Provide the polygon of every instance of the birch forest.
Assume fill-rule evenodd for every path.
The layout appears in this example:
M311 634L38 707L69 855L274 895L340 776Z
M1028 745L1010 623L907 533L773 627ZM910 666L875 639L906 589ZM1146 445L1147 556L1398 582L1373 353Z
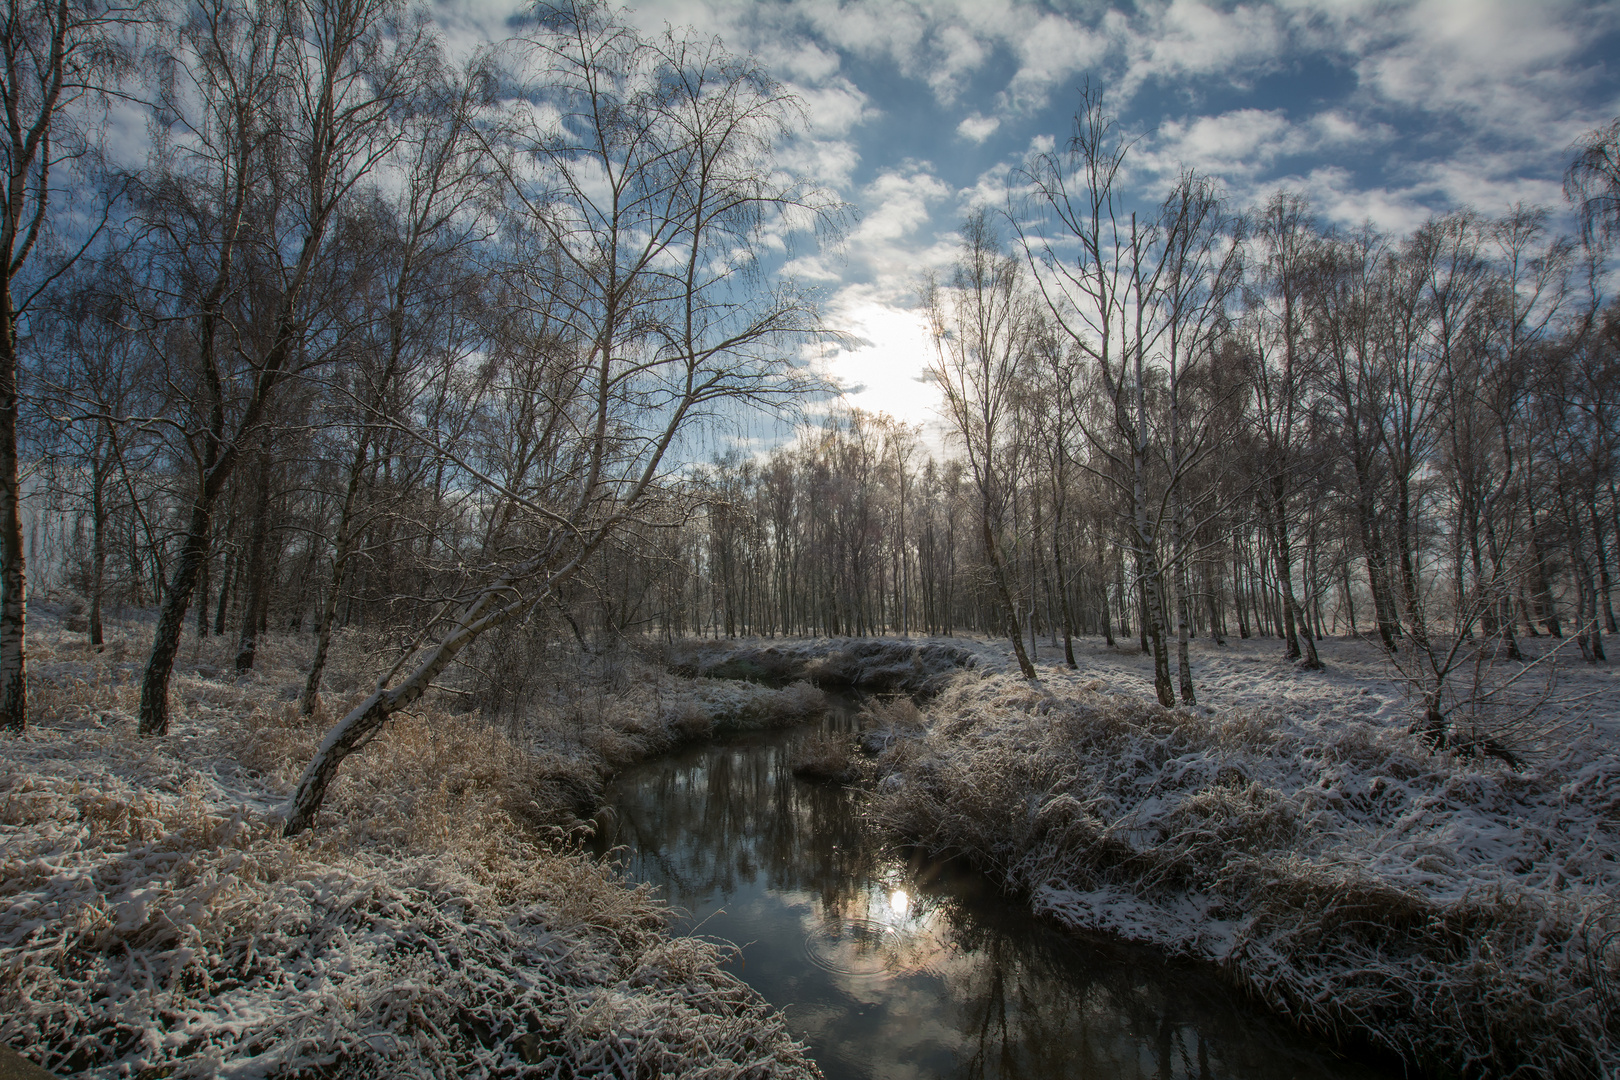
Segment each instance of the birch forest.
M1187 171L1165 192L1126 189L1129 143L1088 90L1067 145L1028 159L1006 200L964 220L955 270L916 284L933 338L943 444L914 425L837 404L798 349L826 332L811 294L758 281L753 242L838 226L840 207L825 194L763 167L793 105L757 65L676 35L648 41L596 14L560 12L460 69L387 5L346 0L272 9L216 1L176 11L63 8L7 24L18 43L55 33L64 58L16 90L36 122L9 150L16 492L33 508L7 532L7 597L20 596L25 547L33 556L31 589L81 595L92 642L109 607L159 610L145 688L143 722L161 731L167 669L182 634L231 636L243 671L267 627L307 633L319 641L303 701L312 710L330 635L354 626L410 637L505 574L543 582L519 602L587 643L626 635L990 634L1021 644L1093 635L1153 652L1162 703L1197 699L1187 640L1268 637L1309 669L1322 635L1373 634L1391 651L1434 630L1486 637L1512 657L1520 637L1573 637L1583 658L1604 660L1620 526L1615 482L1620 313L1607 289L1617 187L1615 127L1594 132L1571 154L1567 205L1438 215L1406 235L1328 225L1290 190L1239 209L1211 178ZM143 168L90 173L84 143L47 137L140 62L155 143ZM794 419L793 437L766 451L723 450L726 421L757 405ZM86 211L47 178L66 161L100 182L101 210ZM8 695L19 697L21 607L8 614ZM29 250L53 226L54 249Z
M1407 229L1354 222L1297 184L1238 192L1212 172L1141 164L1156 136L1123 123L1101 76L1064 85L1066 131L1029 140L955 200L929 257L885 285L915 323L929 420L862 408L829 359L870 349L825 269L861 231L855 188L818 174L827 106L782 81L783 60L591 0L545 0L500 22L502 39L396 0L0 0L0 1028L0 1076L15 1055L83 1076L839 1077L952 1075L1229 1077L1620 1076L1620 705L1610 680L1620 543L1620 118L1592 128L1544 164L1562 200L1422 211ZM971 112L950 145L966 155L1002 123Z

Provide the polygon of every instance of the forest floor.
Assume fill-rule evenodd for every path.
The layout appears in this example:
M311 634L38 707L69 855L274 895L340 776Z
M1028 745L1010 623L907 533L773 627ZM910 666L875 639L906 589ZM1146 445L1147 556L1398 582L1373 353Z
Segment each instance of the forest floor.
M965 854L1062 925L1123 936L1219 963L1240 986L1305 1025L1346 1043L1381 1047L1436 1075L1620 1076L1620 683L1613 668L1582 663L1573 645L1536 665L1489 664L1479 670L1492 686L1523 672L1512 693L1539 706L1529 719L1501 718L1499 747L1514 751L1517 769L1492 756L1437 751L1409 729L1421 710L1383 651L1364 640L1323 641L1324 672L1304 672L1284 660L1277 639L1193 643L1196 708L1162 709L1153 698L1151 658L1088 639L1076 644L1077 671L1061 666L1062 650L1042 643L1037 684L1019 678L1003 642L973 642L978 663L917 713L899 709L873 811L897 836L936 852ZM1546 653L1544 640L1523 643L1532 657Z
M816 1073L775 1012L725 969L726 951L714 942L670 935L665 904L584 854L568 827L613 768L723 727L793 722L821 707L820 693L804 683L779 689L670 675L631 654L552 660L498 724L466 710L465 694L433 694L346 762L314 831L289 840L278 832L283 805L332 716L306 721L295 712L310 636L272 635L260 643L255 671L237 678L226 638L187 639L172 685L173 723L166 738L137 738L134 717L150 625L113 625L100 652L63 627L62 612L42 606L30 616L30 730L0 755L0 1040L54 1072L104 1077L704 1075L806 1077ZM382 641L341 639L327 681L331 709L343 709L390 659Z

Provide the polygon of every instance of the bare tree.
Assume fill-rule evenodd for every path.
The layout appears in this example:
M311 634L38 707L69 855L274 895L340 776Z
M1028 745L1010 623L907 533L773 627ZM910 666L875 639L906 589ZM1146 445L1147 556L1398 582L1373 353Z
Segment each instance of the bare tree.
M101 226L54 249L52 210L63 198L61 174L87 154L90 117L81 114L98 93L105 92L121 64L120 31L140 16L139 4L88 0L7 0L0 8L0 55L4 60L0 91L6 134L0 145L4 160L5 198L0 213L0 727L19 733L26 728L25 611L26 590L17 447L19 408L19 324L44 288L88 248Z
M162 113L179 129L156 150L167 163L145 199L154 232L168 241L165 256L173 267L166 309L153 317L162 334L178 324L190 331L183 351L191 369L170 375L189 416L168 419L195 466L184 538L165 593L142 686L139 731L146 736L168 732L168 685L187 608L208 555L214 505L240 460L256 445L272 394L289 373L306 361L307 288L328 256L328 231L351 192L390 151L394 134L391 111L412 88L429 49L421 32L389 23L390 0L302 0L288 11L220 0L195 6L174 45Z
M813 191L774 181L769 157L793 104L754 63L670 34L648 43L595 4L547 9L523 50L537 82L528 95L552 108L526 111L551 126L527 132L506 174L514 204L564 272L531 277L527 301L547 331L529 344L553 371L531 413L546 439L526 474L501 481L423 430L418 436L512 510L485 566L470 568L468 580L369 694L332 728L306 769L290 805L285 830L290 836L311 827L340 762L367 742L393 713L412 704L477 637L548 604L601 546L628 526L670 520L671 470L691 429L715 411L794 399L812 384L794 361L796 343L817 332L816 315L806 299L786 287L765 288L757 281L755 257L766 229L781 235L831 217L832 208Z
M1309 670L1322 667L1308 622L1294 586L1294 536L1295 495L1309 465L1306 428L1309 389L1318 357L1318 343L1310 337L1310 304L1322 269L1320 241L1308 206L1301 196L1278 192L1260 212L1253 231L1259 248L1255 260L1258 275L1246 295L1248 304L1247 335L1252 352L1253 422L1262 440L1256 478L1280 590L1287 656Z
M1014 215L1021 241L1039 289L1057 326L1095 370L1106 410L1103 428L1081 422L1099 464L1090 466L1101 479L1118 488L1127 512L1143 618L1142 630L1154 656L1156 696L1167 707L1175 702L1165 638L1166 618L1160 539L1151 488L1153 450L1149 411L1150 358L1164 326L1152 312L1163 266L1154 256L1165 253L1152 223L1140 227L1118 184L1130 146L1102 105L1101 93L1086 89L1067 151L1038 154L1022 174L1029 188L1023 213Z
M1181 176L1153 218L1139 221L1118 184L1131 145L1103 110L1100 93L1086 91L1067 152L1036 155L1023 172L1029 191L1018 215L1021 242L1054 322L1093 371L1103 408L1099 423L1080 410L1074 413L1094 456L1089 468L1115 489L1126 515L1143 616L1142 631L1154 655L1156 696L1167 706L1175 703L1166 637L1171 610L1177 615L1181 699L1189 705L1196 699L1186 644L1189 612L1182 584L1192 557L1193 514L1207 512L1208 491L1194 497L1188 483L1216 441L1218 408L1193 409L1189 386L1196 383L1226 325L1226 303L1236 285L1240 250L1232 223L1211 181L1191 173Z
M1620 234L1620 117L1607 125L1590 132L1576 143L1574 157L1565 174L1564 193L1576 207L1586 237L1607 243Z
M1165 567L1176 616L1179 691L1182 705L1196 704L1188 647L1191 601L1181 583L1188 580L1195 556L1194 541L1204 523L1224 509L1219 483L1194 483L1201 476L1215 481L1202 467L1231 429L1235 414L1228 406L1230 397L1210 375L1218 342L1228 330L1227 304L1240 282L1242 238L1238 220L1230 215L1212 180L1185 172L1162 203L1159 224L1165 250L1161 289L1155 300L1165 322L1160 351L1165 374L1167 429L1163 442L1165 496L1160 505L1168 516L1169 554ZM1189 390L1203 385L1202 401Z
M986 212L980 209L964 222L960 252L948 289L930 281L924 294L936 351L930 373L944 395L952 432L962 445L978 498L980 528L994 587L1005 614L1007 632L1024 678L1035 679L1037 674L1023 644L1002 540L1013 483L1014 450L1009 443L1015 399L1019 391L1032 331L1030 298L1022 288L1018 262L1002 252Z
M418 97L396 152L403 185L392 201L379 194L365 211L351 216L356 242L372 251L371 290L359 290L357 322L330 387L346 419L342 495L332 537L331 569L316 616L316 647L299 704L301 715L314 715L336 623L339 598L367 526L399 500L367 500L367 490L379 464L376 446L423 389L429 352L454 359L464 354L455 339L468 329L457 316L469 300L469 279L478 271L467 256L488 230L477 213L489 173L471 124L476 108L486 103L489 73L478 59L461 78L438 77Z

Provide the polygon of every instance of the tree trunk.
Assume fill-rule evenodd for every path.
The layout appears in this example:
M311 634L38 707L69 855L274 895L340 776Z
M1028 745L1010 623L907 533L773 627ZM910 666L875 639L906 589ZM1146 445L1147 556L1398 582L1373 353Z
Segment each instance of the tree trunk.
M1250 639L1247 605L1245 599L1248 584L1237 530L1234 528L1232 535L1233 565L1233 602L1239 625L1240 640Z
M1185 586L1186 554L1184 549L1182 511L1177 493L1172 489L1170 515L1172 563L1163 574L1171 586L1171 599L1177 622L1177 663L1180 698L1183 705L1190 706L1197 704L1190 668L1189 645L1189 609Z
M991 563L992 573L998 593L1007 614L1007 629L1023 678L1034 681L1037 677L1036 672L1025 650L1014 604L1007 581L1005 565L1000 553L995 537L988 505L986 505L981 515L983 534L987 557Z
M1103 631L1106 645L1111 649L1118 646L1114 635L1113 626L1109 576L1105 563L1100 568L1099 578L1101 603L1100 604Z
M1596 493L1594 489L1594 497L1588 507L1594 540L1594 550L1599 570L1599 583L1607 629L1611 634L1620 632L1620 628L1617 624L1612 602L1612 586L1606 547L1606 538L1601 516L1597 512Z
M1423 617L1422 598L1416 571L1415 541L1411 516L1410 493L1406 477L1397 478L1396 538L1408 626L1413 637L1421 644L1426 642L1426 625Z
M520 595L513 598L518 574L490 585L468 605L448 635L426 652L417 667L393 688L385 687L386 675L374 692L354 707L328 734L307 767L291 801L283 833L291 837L313 826L328 788L344 758L365 746L392 714L419 699L457 655L483 633L536 606ZM555 594L555 578L545 589Z
M209 608L211 567L212 559L210 551L210 558L204 560L199 572L199 580L197 588L196 633L199 640L208 637L210 627Z
M189 526L162 605L155 630L152 650L143 680L137 733L145 736L162 736L168 733L168 685L179 646L182 625L203 561L207 558L213 496L205 486L193 501Z
M1562 628L1551 590L1544 547L1541 538L1541 525L1538 520L1536 508L1527 489L1526 501L1529 518L1529 537L1535 579L1534 583L1536 604L1540 618L1549 633L1556 639L1562 639Z
M19 406L16 314L13 310L9 287L0 289L0 726L18 735L26 730L27 715L25 640L25 560L21 515L17 444Z
M1063 632L1065 663L1071 670L1077 667L1072 644L1073 622L1069 584L1063 563L1060 539L1061 509L1055 507L1055 512L1059 515L1054 521L1052 532L1052 544L1054 559L1054 566L1060 603L1060 610Z
M270 464L266 453L260 453L255 488L255 508L246 566L242 628L239 638L239 649L235 659L235 669L238 676L253 669L257 641L264 619L267 602L267 547L270 524Z
M230 597L235 579L240 574L234 545L226 543L219 590L213 624L213 634L223 637L229 608ZM231 531L226 529L226 537Z
M338 600L353 546L353 520L358 494L366 468L370 441L368 433L362 433L350 466L348 482L334 537L333 569L318 620L316 651L299 705L301 715L312 716L319 701L319 688L333 633Z
M1216 646L1224 646L1226 642L1226 626L1224 620L1224 593L1217 570L1218 563L1212 563L1206 566L1206 596L1211 636Z
M1287 658L1301 659L1300 666L1307 670L1320 670L1322 665L1308 627L1301 636L1296 630L1306 617L1296 599L1292 584L1291 552L1280 494L1274 508L1276 515L1274 549L1287 641Z
M89 586L89 635L91 645L99 649L104 645L104 635L102 603L105 587L107 532L107 509L105 497L105 465L98 461L93 482L92 505L93 524L91 572Z
M1144 650L1151 648L1154 661L1154 683L1157 700L1166 708L1175 705L1175 696L1169 668L1169 658L1165 640L1166 620L1159 568L1156 554L1144 548L1138 550L1139 575L1142 585Z

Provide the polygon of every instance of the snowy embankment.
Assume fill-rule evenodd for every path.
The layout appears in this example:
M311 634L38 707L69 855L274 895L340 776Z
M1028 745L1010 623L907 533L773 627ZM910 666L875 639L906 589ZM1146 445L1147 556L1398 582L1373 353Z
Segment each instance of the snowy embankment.
M285 641L260 648L260 673L242 681L221 677L226 645L214 638L177 670L173 735L142 740L133 733L142 634L115 632L105 653L92 653L79 636L43 628L32 636L32 731L7 743L0 767L0 1040L55 1071L94 1076L569 1076L603 1072L628 1075L811 1076L815 1071L774 1012L723 968L723 948L699 939L670 937L664 905L570 848L560 829L551 845L537 841L539 824L565 820L610 753L644 752L713 725L713 714L761 716L788 706L715 688L714 700L661 686L645 698L658 712L605 725L601 709L547 721L593 752L572 756L512 738L483 721L428 708L397 718L371 746L345 764L317 831L289 841L278 834L277 811L322 731L294 716L297 656Z
M1616 738L1620 701L1611 672L1565 661L1560 692L1570 721L1516 772L1494 760L1435 753L1408 732L1412 710L1377 650L1361 642L1324 642L1325 674L1297 672L1270 640L1195 650L1204 705L1166 710L1153 702L1147 659L1087 645L1077 672L1043 664L1037 686L990 662L960 677L928 707L920 734L896 740L885 755L875 811L898 834L937 852L965 852L1062 924L1127 936L1221 964L1239 984L1309 1027L1395 1051L1423 1068L1474 1075L1620 1076L1620 1019L1614 987L1620 970L1620 774Z
M928 696L941 690L957 672L978 662L981 654L999 658L998 652L965 639L870 637L866 638L747 639L686 639L665 647L664 660L675 673L691 677L753 680L779 684L799 679L827 689L857 688L874 691L902 691L915 696Z

